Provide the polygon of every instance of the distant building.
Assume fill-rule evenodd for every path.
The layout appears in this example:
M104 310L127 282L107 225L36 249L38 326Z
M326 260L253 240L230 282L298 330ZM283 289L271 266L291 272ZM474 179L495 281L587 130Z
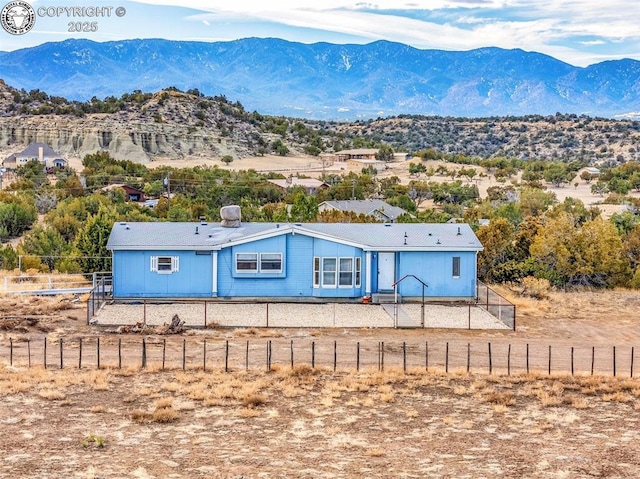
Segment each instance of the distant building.
M45 143L31 143L27 148L20 152L12 154L3 161L3 166L7 169L14 169L23 166L30 161L37 160L46 168L65 168L68 164L67 160Z
M362 214L373 217L380 221L389 222L393 222L401 215L407 212L403 209L389 204L379 199L369 199L365 200L324 201L318 205L319 212L335 210L343 212L351 212L357 214Z
M122 189L125 194L125 200L135 202L145 202L146 199L143 191L125 184L111 184L101 188L101 191L109 191L117 189Z
M305 193L312 195L317 194L318 190L329 188L328 184L320 180L311 178L300 178L291 176L285 179L271 179L267 181L281 189L286 190L295 187L300 187L304 189Z
M346 161L355 159L360 160L375 160L378 153L380 149L368 149L362 148L360 149L355 149L345 150L339 151L335 153L338 161Z

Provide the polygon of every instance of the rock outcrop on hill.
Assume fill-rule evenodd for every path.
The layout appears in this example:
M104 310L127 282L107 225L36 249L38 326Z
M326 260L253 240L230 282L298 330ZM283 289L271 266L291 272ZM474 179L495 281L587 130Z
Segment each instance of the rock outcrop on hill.
M173 91L163 91L152 95L148 94L129 104L123 104L122 109L114 113L93 113L82 116L49 114L45 115L21 114L0 117L0 146L3 150L37 142L46 143L62 155L82 157L97 151L108 151L112 157L144 163L155 157L176 158L207 156L216 158L228 155L236 158L255 154L256 145L249 140L260 137L259 130L245 120L223 113L215 102L203 100L194 95ZM0 88L8 89L4 84Z

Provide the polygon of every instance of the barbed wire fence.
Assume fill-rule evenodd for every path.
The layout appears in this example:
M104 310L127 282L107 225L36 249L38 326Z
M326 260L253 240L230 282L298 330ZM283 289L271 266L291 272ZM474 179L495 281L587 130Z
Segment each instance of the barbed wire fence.
M51 369L82 368L139 368L195 370L208 371L221 370L226 372L255 369L270 370L276 366L293 368L302 365L332 371L378 371L391 370L505 375L532 373L551 375L600 375L618 377L635 378L635 346L574 346L564 343L560 344L444 341L344 341L321 339L308 341L280 338L221 339L148 336L139 337L125 336L59 338L52 340L46 337L9 339L0 342L0 361L11 367L41 367Z

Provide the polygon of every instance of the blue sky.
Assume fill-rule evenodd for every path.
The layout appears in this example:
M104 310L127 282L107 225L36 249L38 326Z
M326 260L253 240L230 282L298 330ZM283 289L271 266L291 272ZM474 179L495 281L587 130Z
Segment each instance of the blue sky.
M381 39L403 43L422 49L465 50L488 46L514 48L545 53L573 65L584 66L606 60L629 58L640 60L640 5L638 0L434 0L423 1L383 0L378 1L320 0L308 1L272 0L124 0L83 2L68 0L53 1L38 0L29 2L35 10L54 12L53 8L79 5L113 7L111 17L70 17L63 13L59 15L37 15L34 29L24 35L10 35L0 28L0 50L9 51L53 41L82 37L101 42L137 38L163 38L175 40L225 41L249 37L276 37L298 42L367 43ZM77 34L68 31L74 22L96 22L97 31ZM126 14L118 18L114 12L116 7L125 7Z

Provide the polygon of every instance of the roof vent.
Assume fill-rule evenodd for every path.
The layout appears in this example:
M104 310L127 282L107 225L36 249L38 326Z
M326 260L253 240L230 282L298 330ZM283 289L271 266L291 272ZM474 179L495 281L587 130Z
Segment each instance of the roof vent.
M457 229L457 235L461 235L462 234L459 226Z
M221 226L229 228L236 228L240 226L241 222L241 211L240 206L236 205L223 206L220 211L220 215L222 219Z
M436 244L440 245L438 244L441 244L440 240L438 239L436 243Z
M196 226L195 230L195 234L198 235L199 233L198 226Z

